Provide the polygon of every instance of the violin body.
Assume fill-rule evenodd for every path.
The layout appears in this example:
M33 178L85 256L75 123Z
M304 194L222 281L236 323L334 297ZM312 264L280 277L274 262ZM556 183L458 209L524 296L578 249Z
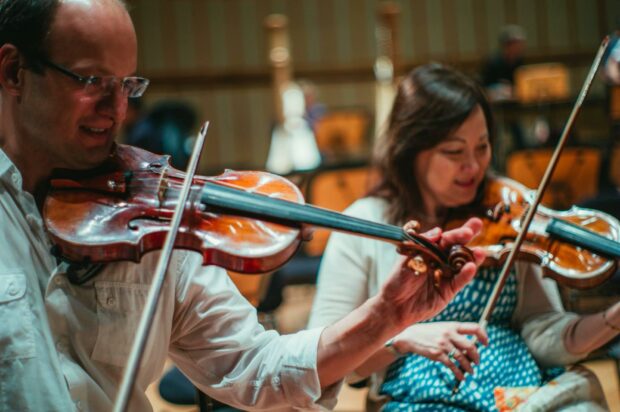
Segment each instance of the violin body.
M595 252L583 242L577 241L567 242L548 232L552 223L563 222L581 228L617 243L620 238L620 223L613 217L603 212L574 206L566 211L556 211L543 206L539 206L518 255L519 258L541 264L544 274L567 286L577 288L588 288L596 286L608 279L616 271L616 256L603 255ZM506 178L495 177L487 180L482 201L481 210L471 211L467 214L476 215L483 220L483 231L466 246L483 248L487 254L485 265L501 265L505 260L521 228L521 224L536 193L517 182ZM458 225L460 219L448 225Z
M139 262L144 253L161 248L172 216L184 174L168 165L168 156L161 156L129 146L118 145L114 153L102 167L86 172L58 172L51 182L51 188L45 202L43 213L48 231L55 245L56 253L67 260L77 262L105 262L127 260ZM274 270L292 257L301 242L300 228L283 225L241 216L232 216L205 210L199 199L200 190L206 181L303 204L303 197L297 187L281 177L268 173L227 171L221 175L213 177L195 177L174 247L202 252L204 265L211 264L244 273L262 273Z
M216 177L194 177L173 247L197 251L203 254L203 264L220 266L240 273L263 273L277 269L293 256L301 241L302 225L312 225L379 239L397 244L401 252L410 256L409 267L417 274L433 275L437 284L442 277L453 277L463 265L474 260L473 252L456 244L445 252L421 236L405 232L402 228L363 220L306 204L300 191L293 183L279 176L263 172L236 172L230 170ZM107 161L98 168L87 171L56 171L43 207L44 221L54 244L53 252L58 258L77 263L101 263L124 260L139 262L143 254L162 247L180 195L185 175L168 164L168 156L159 156L135 147L118 145Z

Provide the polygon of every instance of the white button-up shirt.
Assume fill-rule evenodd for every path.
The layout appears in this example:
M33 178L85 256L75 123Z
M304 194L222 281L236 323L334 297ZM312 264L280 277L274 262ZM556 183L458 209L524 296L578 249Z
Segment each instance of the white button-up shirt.
M0 150L0 362L0 410L41 411L65 411L74 410L109 411L113 404L157 262L158 253L148 253L140 263L124 262L108 264L91 280L82 285L74 285L67 279L65 263L58 265L50 253L51 246L33 197L22 189L21 175L4 152ZM161 374L166 358L170 357L200 389L219 400L242 408L270 410L285 409L320 409L333 406L337 385L322 393L316 371L317 345L322 328L280 337L275 331L266 331L258 324L255 309L241 296L223 269L201 266L201 254L177 250L173 255L130 405L132 411L152 410L143 391Z

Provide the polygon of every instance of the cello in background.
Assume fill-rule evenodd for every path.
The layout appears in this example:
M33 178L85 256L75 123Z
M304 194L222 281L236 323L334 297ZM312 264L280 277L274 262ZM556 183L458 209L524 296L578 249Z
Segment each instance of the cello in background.
M288 30L288 20L286 16L278 14L274 14L267 17L264 24L267 31L269 46L268 56L272 71L272 81L274 117L275 121L271 134L271 142L265 169L278 174L287 174L291 172L315 169L321 164L321 158L313 132L304 116L306 110L304 92L292 79L292 69Z
M395 74L399 68L397 27L400 10L397 4L390 2L385 2L380 5L377 14L377 24L375 32L375 36L377 44L377 56L374 65L374 72L376 81L375 92L375 139L382 135L396 92L395 84L396 80Z

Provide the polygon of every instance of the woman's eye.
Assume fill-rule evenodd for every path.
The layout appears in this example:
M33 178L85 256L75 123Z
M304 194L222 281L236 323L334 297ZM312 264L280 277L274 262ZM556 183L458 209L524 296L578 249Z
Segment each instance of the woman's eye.
M489 145L486 143L481 145L480 145L476 148L480 151L486 151Z
M441 152L446 155L459 155L463 153L463 151L459 149L455 150L449 150L445 149L441 151Z

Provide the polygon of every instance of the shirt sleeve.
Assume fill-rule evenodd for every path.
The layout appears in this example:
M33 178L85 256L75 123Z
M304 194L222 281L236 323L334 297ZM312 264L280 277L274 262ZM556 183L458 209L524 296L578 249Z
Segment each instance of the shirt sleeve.
M533 355L542 367L547 367L571 364L580 360L588 354L575 355L567 351L564 339L566 328L578 315L564 311L556 283L550 279L543 279L541 266L523 262L519 262L517 268L519 275L520 284L519 288L520 302L513 319L516 325L521 328L521 334Z
M335 323L362 304L375 293L372 289L372 283L378 282L376 269L373 243L378 241L358 236L353 236L336 232L332 232L321 261L314 300L308 324L308 328L322 327ZM382 209L375 199L366 198L355 203L344 212L349 215L373 221L381 221ZM384 371L372 375L369 384L371 398L379 398L378 391ZM350 383L359 382L367 378L353 372L346 377L346 381Z
M280 335L275 331L266 331L258 322L255 309L240 294L224 270L214 267L202 267L199 254L189 254L178 277L170 352L170 357L195 385L208 395L232 406L255 410L277 410L281 408L292 409L317 410L334 407L339 384L333 385L322 391L316 369L318 342L323 329L317 328L289 335Z

